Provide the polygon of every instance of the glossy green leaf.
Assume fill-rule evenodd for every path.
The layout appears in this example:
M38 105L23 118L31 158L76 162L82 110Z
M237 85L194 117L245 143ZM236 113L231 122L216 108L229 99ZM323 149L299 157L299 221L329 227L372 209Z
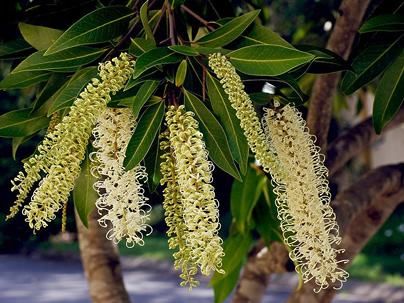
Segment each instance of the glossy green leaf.
M30 86L47 80L50 76L51 72L41 71L25 71L23 72L11 73L4 79L0 83L0 89L6 90L7 89L11 89L22 88Z
M373 17L368 20L360 27L359 32L361 33L365 33L378 31L389 32L395 32L404 31L404 16L399 14L393 14L389 15L381 15Z
M178 87L182 86L185 80L187 72L187 62L186 60L182 60L177 69L175 77L175 85Z
M401 36L395 39L390 43L387 44L383 41L375 41L362 51L355 57L352 63L353 72L348 71L344 76L341 83L341 88L345 94L351 94L361 87L365 85L371 81L386 69L386 68L401 52L403 45L404 44Z
M228 277L228 275L235 271L246 258L252 243L252 238L250 233L248 233L243 235L239 234L235 234L226 239L223 246L225 255L222 260L222 267L226 274L222 274L215 272L210 282L214 287L219 284L218 282Z
M155 45L155 41L153 33L148 21L148 6L149 2L148 0L144 2L140 9L140 18L146 35L146 39L152 41Z
M164 47L152 49L151 50L141 55L136 62L135 69L133 77L137 78L147 70L153 67L166 64L171 64L180 62L183 58L183 56L179 54L174 52L168 48Z
M34 112L35 111L41 107L50 98L66 83L67 79L66 74L60 73L52 73L48 81L40 93L35 100L34 103L32 111Z
M401 52L401 54L388 68L385 72L378 85L376 90L373 111L373 123L376 133L380 133L385 126L395 115L401 107L404 101L404 52Z
M149 107L145 111L140 118L133 134L128 144L126 152L126 156L124 161L124 165L127 170L129 170L133 168L140 163L140 162L145 156L149 150L161 126L163 120L165 107L164 102L162 102Z
M184 89L184 104L187 109L195 113L199 123L200 129L204 136L204 141L206 142L206 146L209 152L209 156L216 165L236 179L241 180L241 177L233 161L226 133L218 121L202 101L188 91Z
M120 91L116 94L112 96L111 95L111 100L108 104L109 107L114 107L125 106L131 108L132 108L135 98L140 88L140 84L139 84L126 91Z
M224 25L217 29L207 34L195 42L200 46L215 47L220 47L226 45L230 43L239 37L246 29L256 18L260 11L256 10L251 12L247 13L235 18L228 22Z
M291 48L278 45L271 45L263 44L261 45L254 45L245 47L227 54L235 68L244 73L249 75L266 76L275 76L283 74L299 66L314 60L314 55Z
M145 158L145 163L146 171L148 175L148 184L151 192L154 192L160 183L161 176L160 167L162 151L160 149L160 141L158 136L157 135L150 149Z
M30 107L25 109L21 109L8 112L0 116L0 137L21 137L28 136L35 133L41 129L47 127L49 121L47 117L41 116L31 115L31 111Z
M86 85L90 82L92 78L96 77L97 73L97 67L87 67L76 72L63 88L58 92L50 106L48 110L48 116L55 112L60 110L71 106L76 98Z
M130 20L133 16L132 10L127 7L121 6L109 6L100 8L84 16L67 29L48 49L45 54L47 56L73 47L93 44L110 41L112 39L122 34L127 27Z
M302 91L297 81L292 77L287 74L284 74L276 77L278 77L278 79L270 82L274 82L278 81L287 85L287 87L283 88L280 89L280 93L288 99L288 102L292 102L296 105L300 105L307 101L308 100L308 96Z
M224 302L236 286L239 279L239 277L243 262L239 262L241 263L230 273L226 276L226 279L223 279L219 281L215 284L213 288L214 290L214 303L220 303Z
M248 30L240 37L240 41L237 43L235 48L241 48L247 46L261 44L271 44L284 46L290 48L294 48L290 43L285 40L278 34L270 29L269 27L257 24L253 25L250 30Z
M104 49L97 49L85 46L81 46L58 52L48 56L44 56L44 51L40 51L36 52L28 57L17 66L11 73L15 73L25 71L42 71L46 70L51 71L74 71L80 66L88 64L92 62L101 56L105 51Z
M232 154L234 158L239 165L242 176L246 173L247 169L249 150L248 144L240 125L240 121L238 119L234 110L231 105L227 95L224 91L219 81L213 77L210 73L207 73L206 83L209 99L213 110L218 117L227 135L231 149Z
M89 158L89 152L87 152L84 160L82 164L81 169L80 175L75 182L75 186L73 190L73 199L75 206L77 212L84 226L88 228L88 217L89 215L95 207L95 203L98 198L98 193L94 189L94 183L96 182L96 178L91 174L91 162Z
M130 78L128 82L127 82L123 91L127 91L130 90L136 86L137 86L144 82L144 81L152 79L157 80L161 80L162 77L161 74L159 74L157 70L150 70L142 74L142 76L135 78Z
M238 231L243 234L248 231L251 226L251 218L252 212L262 192L262 188L266 183L264 175L260 174L253 168L249 167L246 175L242 182L234 180L231 191L230 200L230 207L233 219L234 219L235 225Z
M134 55L137 57L156 47L155 42L151 40L149 40L142 38L133 38L135 39L131 39L131 43L129 49L129 53Z
M18 27L24 39L33 47L38 50L45 50L57 40L61 35L63 31L57 29L41 26L24 23L19 23Z
M169 50L170 49L177 53L187 56L198 56L199 54L199 53L196 49L196 48L184 45L172 45L174 46L169 46Z
M21 39L17 39L15 40L4 42L2 42L0 46L0 59L13 59L20 56L21 55L30 50L32 50L32 48L25 40Z
M132 106L132 112L136 120L138 116L140 112L140 111L144 105L149 99L155 91L159 85L160 81L156 80L147 80L142 84L137 93L134 99Z

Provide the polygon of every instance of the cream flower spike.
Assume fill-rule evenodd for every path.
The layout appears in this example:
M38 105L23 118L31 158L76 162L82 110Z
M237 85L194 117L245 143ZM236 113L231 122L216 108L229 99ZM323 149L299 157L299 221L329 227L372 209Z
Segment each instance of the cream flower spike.
M96 126L93 131L94 139L93 146L98 150L90 155L94 165L91 171L95 177L100 177L100 180L93 185L99 194L99 198L96 202L96 206L101 217L98 221L102 227L110 228L106 237L116 243L126 238L126 247L132 247L136 244L140 245L144 245L143 233L150 234L152 230L150 225L146 223L149 219L149 214L152 207L147 203L148 199L144 195L144 190L141 185L147 181L147 174L144 166L139 165L128 171L126 171L123 165L127 145L133 133L135 121L130 109L116 109L108 108L99 118Z
M333 210L330 205L330 194L327 177L328 172L324 164L324 157L319 153L319 149L314 143L314 138L309 133L305 122L300 113L294 107L287 105L282 108L274 109L265 109L263 121L264 128L268 138L267 143L273 146L284 172L282 175L275 173L271 174L276 184L274 191L277 195L276 204L285 242L291 248L290 257L297 265L296 269L302 276L304 282L312 280L318 285L317 292L331 285L337 288L342 287L342 283L346 281L348 273L339 267L339 263L346 263L346 260L337 261L337 255L345 250L336 249L332 246L340 244L339 230Z
M161 185L165 185L163 192L164 199L163 206L165 213L165 220L168 227L167 234L169 238L168 243L169 249L178 249L173 255L174 259L174 268L181 271L180 277L183 279L181 286L189 285L190 288L198 286L199 282L195 280L195 276L198 270L197 265L192 259L190 248L187 245L187 239L189 236L188 230L183 218L184 208L178 183L174 157L172 148L170 144L169 137L170 137L168 129L160 135L160 149L164 152L161 157L162 161L160 165L160 169L162 177L160 181Z
M241 127L248 142L250 148L262 166L265 172L269 173L277 168L276 160L270 146L266 144L266 140L265 135L260 123L260 120L255 111L254 106L249 96L244 90L244 86L240 78L232 64L227 59L227 58L219 53L209 55L209 65L220 80L232 106L236 110L236 114L240 122Z
M13 216L27 197L35 183L44 177L33 194L30 203L24 207L22 212L31 228L37 230L47 226L49 222L55 218L55 213L60 210L67 201L69 195L80 172L80 164L84 157L92 129L98 118L105 111L107 103L111 100L110 94L114 94L123 88L133 71L133 63L124 52L118 57L99 65L99 79L94 78L75 101L69 112L55 128L52 132L48 133L38 148L37 153L24 164L25 173L21 171L13 181L12 191L18 192L14 208L12 208L9 217Z
M175 161L175 172L182 203L183 215L184 222L187 229L186 245L190 250L192 262L198 265L202 274L209 275L212 271L225 272L221 269L223 254L222 241L218 234L220 227L218 216L218 202L215 196L213 185L211 186L213 165L208 159L208 153L202 140L203 136L198 129L198 123L194 118L192 112L186 112L183 105L178 107L170 106L166 114L166 121L169 132L169 139Z

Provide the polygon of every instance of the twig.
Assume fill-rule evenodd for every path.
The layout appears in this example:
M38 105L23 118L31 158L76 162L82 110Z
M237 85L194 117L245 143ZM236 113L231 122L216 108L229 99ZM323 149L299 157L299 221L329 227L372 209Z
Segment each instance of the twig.
M171 45L175 45L176 44L175 33L174 17L173 15L171 6L167 3L167 8L169 20L169 33L170 41Z
M181 9L193 17L205 26L211 31L212 31L215 29L209 25L209 22L194 12L186 6L183 4L182 6L181 4Z

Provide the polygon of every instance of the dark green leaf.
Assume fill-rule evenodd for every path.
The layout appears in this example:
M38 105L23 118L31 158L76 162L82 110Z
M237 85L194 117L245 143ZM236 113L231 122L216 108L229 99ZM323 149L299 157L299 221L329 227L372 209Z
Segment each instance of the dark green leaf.
M283 241L278 219L274 217L272 213L271 207L275 207L274 203L271 206L266 202L264 197L261 196L256 205L253 211L253 219L255 223L256 229L267 245L272 241L276 241L281 242Z
M19 23L19 29L24 39L33 47L38 50L45 50L56 41L63 32L60 30L47 27L29 24L23 23Z
M140 111L144 105L149 99L157 88L159 84L160 81L156 80L147 80L142 84L137 93L134 99L132 106L132 112L135 118L137 119L138 115L139 115Z
M237 43L236 48L241 48L247 46L261 44L272 44L284 46L290 48L295 48L278 34L273 31L268 27L257 24L255 24L251 29L246 32L240 37L240 41Z
M135 71L133 77L137 78L143 73L147 70L153 67L160 65L167 64L171 64L180 62L183 58L183 56L179 54L174 52L168 48L164 47L159 47L161 48L156 48L149 51L141 55L136 62L135 67Z
M384 127L394 116L402 106L404 99L404 52L401 52L401 55L388 67L378 85L376 90L373 111L373 124L377 133L380 133Z
M258 93L253 93L249 94L250 98L253 102L258 104L261 105L267 105L271 100L272 99L270 94L262 92L256 92Z
M291 102L295 103L295 105L299 105L304 103L304 102L308 100L308 96L302 91L297 81L292 77L287 74L282 75L278 76L278 79L274 81L270 81L270 82L274 82L279 81L287 85L289 87L280 89L282 95L287 97L288 101Z
M341 84L342 91L346 94L351 94L361 87L365 85L371 81L386 69L389 64L400 54L403 45L401 36L387 45L383 41L379 42L378 41L374 42L358 54L359 55L353 59L352 66L354 72L347 72L343 78Z
M152 41L155 45L155 41L153 33L148 21L148 5L149 1L148 0L144 2L140 9L140 18L146 35L146 39Z
M36 99L35 99L32 111L34 112L38 109L61 88L66 81L67 79L65 74L59 73L52 73L48 81Z
M207 77L206 79L208 94L213 110L218 117L228 137L232 154L237 163L239 164L242 176L246 173L248 160L249 150L248 144L240 125L240 122L236 116L235 110L232 107L229 100L220 83L217 79L213 78L211 74L207 72Z
M259 9L242 15L233 19L214 31L209 33L196 41L197 44L201 46L214 47L220 47L226 45L230 43L239 37L254 20L255 20L259 13Z
M184 103L186 108L196 114L196 116L200 123L200 129L203 134L210 157L214 163L224 171L228 173L236 179L241 180L241 177L233 161L228 141L225 132L220 124L215 117L205 105L194 95L184 89Z
M96 182L96 178L91 174L91 162L89 158L89 152L87 152L84 160L82 164L80 176L77 178L73 192L73 199L75 206L77 212L84 226L88 228L88 217L89 215L95 207L95 203L98 198L98 193L94 189L94 183Z
M186 60L182 60L177 69L175 77L175 85L178 87L182 86L185 80L187 72L187 62Z
M149 40L142 38L133 38L135 39L131 39L131 43L129 49L129 53L134 55L137 57L138 57L144 53L156 47L155 42L151 40Z
M133 168L140 163L140 162L145 156L149 150L161 126L162 121L164 116L164 108L165 110L164 102L162 102L149 107L144 111L144 112L140 118L138 123L127 147L125 160L124 161L124 165L128 171Z
M42 71L46 70L51 71L75 71L79 67L87 64L92 62L101 56L105 50L101 49L97 49L85 46L81 46L58 52L48 56L44 56L44 51L40 51L36 52L28 57L17 66L11 73L15 73L25 71Z
M184 45L172 45L174 46L169 46L169 49L173 50L174 52L187 56L198 56L199 54L197 50L193 47L188 46Z
M397 14L392 14L390 15L381 15L371 18L364 23L359 30L360 33L365 33L378 31L391 32L395 32L404 31L404 16Z
M226 279L223 279L219 281L215 284L213 288L214 290L214 302L217 303L221 303L225 301L225 300L233 290L237 284L242 266L243 262L239 262L241 263L230 273L226 276Z
M89 83L92 78L96 77L97 73L97 67L87 67L76 72L68 82L66 86L65 86L58 92L50 106L48 110L48 115L49 115L64 108L70 107L79 94L85 86Z
M23 109L11 111L4 114L0 116L0 137L21 137L28 136L35 133L39 130L44 128L48 125L49 119L43 116L30 115L32 109L28 108L27 109Z
M235 234L231 236L224 241L224 251L225 255L223 258L223 265L222 267L226 274L222 274L215 272L210 282L215 287L218 283L218 282L228 277L228 275L235 271L245 259L249 251L250 247L252 243L252 239L251 234L248 233L243 235L239 234Z
M45 54L47 56L60 51L73 47L106 42L122 34L128 26L129 20L133 17L133 12L129 8L122 6L109 6L100 8L84 16L67 29L48 49Z
M22 144L26 142L34 136L35 135L29 135L31 136L19 137L13 137L12 140L12 156L15 161L16 159L16 155L19 148Z
M249 75L268 76L276 76L287 72L301 65L309 62L314 59L314 55L291 48L277 45L261 45L256 45L245 47L227 54L235 68L244 73Z
M31 47L25 40L21 39L18 39L10 41L1 43L0 48L0 57L1 59L6 58L10 58L12 59L19 56L27 51L32 49Z
M156 137L150 149L145 158L145 161L146 171L148 175L148 181L149 187L151 192L154 192L160 183L161 176L160 167L162 151L160 150L159 141L159 136L156 136Z
M111 95L111 100L108 104L109 107L114 107L125 106L131 108L132 108L135 97L139 91L140 85L137 85L126 91L120 91L116 94L112 96Z
M251 167L249 167L246 175L243 182L238 181L234 180L231 191L230 202L231 213L238 231L243 234L246 232L248 232L251 225L251 219L252 211L256 204L261 194L263 185L266 185L266 178L264 175L260 174L254 169Z
M26 71L23 72L11 73L4 79L0 82L0 89L6 90L7 89L23 88L26 87L45 81L49 78L50 74L50 72L42 71L37 71L33 72L29 71L25 72Z

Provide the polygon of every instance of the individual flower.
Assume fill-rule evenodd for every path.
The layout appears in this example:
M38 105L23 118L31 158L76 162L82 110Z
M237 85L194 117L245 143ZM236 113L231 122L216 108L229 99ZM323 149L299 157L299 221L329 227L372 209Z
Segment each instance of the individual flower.
M227 59L227 58L219 53L209 55L209 65L220 80L224 90L228 96L230 102L232 106L236 111L236 115L240 121L240 125L243 130L249 146L252 152L255 153L256 158L262 166L265 172L269 172L275 170L277 165L272 149L266 142L266 138L255 110L252 101L244 89L244 86L240 78L232 64Z
M302 277L305 282L312 280L320 287L316 291L326 288L331 284L339 282L341 287L348 277L348 273L338 266L346 261L337 261L337 254L344 251L340 249L336 249L332 246L340 244L339 230L335 219L335 215L330 205L331 196L327 178L328 172L324 164L324 157L319 153L320 149L314 143L314 139L309 133L305 122L300 113L293 106L287 105L282 108L266 109L263 120L264 128L268 138L267 144L272 145L284 173L273 172L272 176L276 184L274 191L277 196L276 203L284 237L285 243L291 247L290 257L297 264L296 270L301 273Z
M35 183L45 175L32 195L31 202L23 208L23 212L30 227L36 230L47 226L49 222L55 218L55 214L67 201L69 195L80 172L80 164L84 157L92 129L98 118L106 109L106 105L111 99L110 94L114 94L122 88L133 72L133 65L126 54L122 53L119 58L115 58L99 66L99 79L94 78L75 101L69 112L55 128L52 132L48 133L38 148L37 153L24 164L25 173L20 172L14 180L12 190L18 191L16 205L21 206ZM15 209L11 209L11 214L15 213Z
M218 202L215 196L213 185L211 186L213 165L208 159L208 153L206 149L202 134L198 129L198 124L194 117L192 112L186 112L183 105L178 107L174 106L170 106L166 114L166 120L169 136L169 142L175 169L174 173L178 188L176 188L174 184L173 189L179 191L179 198L182 205L178 207L183 211L182 215L186 229L185 244L190 253L190 264L197 264L202 274L208 275L213 271L224 272L221 268L223 254L222 241L218 235L220 227L218 216Z
M188 230L183 217L184 211L184 207L178 183L174 155L169 139L169 132L168 129L160 135L160 149L164 152L161 157L162 161L160 165L160 169L162 177L160 181L161 185L165 185L163 192L164 199L163 206L165 213L165 221L168 227L167 234L169 238L168 243L170 249L176 249L177 251L173 254L174 260L174 267L181 270L180 276L183 280L181 286L189 285L190 288L197 286L200 283L194 279L197 272L197 264L192 260L191 251L187 244L187 238L189 237Z
M96 206L101 217L98 221L102 227L110 228L107 234L107 238L117 243L123 239L126 239L126 245L132 248L135 244L144 245L143 234L145 232L151 233L151 227L146 223L149 219L149 214L151 207L147 203L148 199L144 195L144 190L142 186L147 180L147 174L144 166L139 165L130 170L126 171L123 165L127 145L133 133L135 124L135 120L130 108L118 109L108 108L99 118L96 126L93 131L94 138L93 145L97 151L91 154L91 158L94 164L92 171L94 175L100 179L94 185L99 195Z

